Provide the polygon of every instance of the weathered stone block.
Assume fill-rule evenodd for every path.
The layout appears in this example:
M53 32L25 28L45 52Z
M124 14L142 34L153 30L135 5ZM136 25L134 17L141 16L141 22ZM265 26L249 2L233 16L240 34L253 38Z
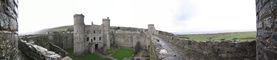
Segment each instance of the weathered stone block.
M6 33L0 32L0 42L1 40L0 45L0 49L1 51L0 52L1 56L0 54L0 59L9 59L7 60L12 59L16 58L17 55L14 55L18 53L17 46L17 42L18 38L17 40L17 35L13 33Z
M0 22L0 29L3 30L8 30L8 29L9 25L8 27L9 23L9 18L6 14L2 13L0 13L0 19L1 17Z
M9 24L10 22L9 27L11 31L17 31L18 26L16 25L18 24L16 20L14 19L10 19L10 20Z
M277 52L277 36L276 32L277 28L276 22L277 6L277 1L275 0L256 0L257 16L257 52L256 50L257 56L257 60L276 60ZM263 26L260 26L261 25Z

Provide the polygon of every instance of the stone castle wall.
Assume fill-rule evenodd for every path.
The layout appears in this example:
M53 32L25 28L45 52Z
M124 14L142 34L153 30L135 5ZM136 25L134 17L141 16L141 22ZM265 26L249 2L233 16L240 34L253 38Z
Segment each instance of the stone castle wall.
M204 42L199 42L188 40L177 40L173 41L169 41L177 46L183 48L185 52L183 52L186 56L188 58L192 60L197 60L201 59L210 60L227 60L225 59L232 60L244 60L246 59L251 60L255 60L255 55L256 57L255 50L256 52L255 45L255 41L249 42L241 42L237 43L229 41L217 42L212 41Z
M146 49L146 42L145 44L146 40L147 42L146 35L143 31L127 31L117 30L116 32L115 30L114 36L113 34L115 43L118 47L127 47L134 48L137 42L140 42L141 45L145 47L143 48Z
M144 43L146 40L146 30L144 29L137 28L133 28L123 27L115 28L113 27L109 30L113 31L110 33L110 37L112 46L117 47L134 47L136 44L136 42L140 42L142 44L140 45L146 46L146 43ZM47 33L49 34L41 34L26 36L22 36L22 39L29 41L33 41L37 44L39 45L47 48L47 43L44 42L50 42L64 49L72 49L73 47L73 32L69 31L65 31L68 30L66 29L63 31L52 31ZM102 37L100 33L103 33L98 31L101 29L95 29L89 30L91 26L86 26L87 31L92 31L88 33L86 38L89 36L95 36L95 39L100 41L99 38L100 37ZM94 28L100 28L102 27L98 25L94 25ZM89 37L89 39L87 40L93 40L93 37ZM93 30L97 30L96 31L94 34L93 31ZM85 40L88 42L90 42L86 40L88 39ZM90 34L91 32L92 34Z
M177 37L173 36L175 35L173 34L161 31L160 30L157 36L177 46L178 47L183 49L184 51L179 53L184 53L185 55L184 57L188 59L189 60L255 60L256 55L255 50L256 52L256 43L255 41L245 42L236 42L226 41L218 42L212 41L202 42L198 42L190 40L182 40Z
M275 0L256 0L256 14L257 23L256 21L257 29L257 60L276 60L277 58L277 40L277 32L276 34L277 28L276 22L277 12L276 13L277 5L277 1Z
M73 38L74 40L73 36L73 32L67 31L69 32L49 32L48 36L47 34L48 38L49 42L50 42L64 49L72 49L73 47Z
M13 60L18 59L19 52L18 49L18 45L17 47L18 43L17 43L18 41L18 32L17 34L18 28L18 24L17 20L18 14L17 16L18 12L17 10L18 6L18 0L1 0L0 3L0 7L1 5L0 10L0 60Z

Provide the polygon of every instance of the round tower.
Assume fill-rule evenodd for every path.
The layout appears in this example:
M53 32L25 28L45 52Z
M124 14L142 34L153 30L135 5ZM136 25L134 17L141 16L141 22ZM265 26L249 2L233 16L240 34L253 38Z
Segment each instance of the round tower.
M109 37L110 31L109 33L110 29L110 21L109 17L105 18L104 18L102 22L103 30L103 35L105 42L104 40L106 47L105 45L105 49L110 49L110 35Z
M82 14L75 14L74 17L74 42L73 40L74 44L74 55L78 56L82 55L85 51L85 43L84 45L85 41L85 28L84 19L84 15Z

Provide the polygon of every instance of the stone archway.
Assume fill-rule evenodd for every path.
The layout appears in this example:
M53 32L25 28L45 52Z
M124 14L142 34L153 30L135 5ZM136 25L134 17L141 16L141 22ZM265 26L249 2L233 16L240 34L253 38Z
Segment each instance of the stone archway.
M95 48L93 49L97 50L99 46L97 45L99 44L95 44L94 46Z

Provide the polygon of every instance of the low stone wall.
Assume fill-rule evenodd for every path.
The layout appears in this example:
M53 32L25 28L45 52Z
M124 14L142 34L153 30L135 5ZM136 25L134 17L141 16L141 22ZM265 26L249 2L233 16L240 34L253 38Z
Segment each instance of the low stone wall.
M51 43L49 43L49 50L52 51L53 51L58 54L62 57L64 57L68 56L68 52L61 48Z
M48 49L49 49L49 47L48 43L45 42L50 42L57 46L62 48L63 49L72 49L73 47L73 33L67 32L50 32L52 33L44 34L40 34L30 35L20 36L20 38L24 40L30 42L28 41L32 41L36 44L44 47Z
M197 60L201 59L210 60L223 60L221 59L228 60L244 60L246 59L255 60L256 53L256 43L255 41L245 42L233 42L229 41L217 42L211 41L203 42L199 42L188 40L181 40L175 39L175 41L169 41L172 43L184 49L184 53L185 53L187 58L190 58L190 60Z
M185 56L183 56L189 60L255 60L256 54L256 41L237 42L227 41L220 41L222 42L216 41L198 42L191 40L181 40L177 37L176 37L172 34L164 32L159 32L158 36L163 39L166 40L171 43L184 50L185 51L181 52L185 54Z
M48 41L49 43L50 41L48 39L48 35L42 34L39 34L35 35L30 35L20 36L20 40L21 39L28 42L32 42L36 44L45 48L49 49Z
M38 34L36 35L32 35L20 36L20 40L21 39L25 41L30 42L43 47L58 54L62 57L64 57L68 55L68 52L67 52L62 48L63 46L62 47L58 46L59 45L61 44L65 44L66 43L59 42L59 43L52 40L59 40L59 39L55 39L51 40L49 39L49 35L45 34ZM24 45L21 46L20 44L19 47L24 47ZM58 36L56 37L58 38ZM55 44L53 43L57 43ZM58 44L57 46L56 44L57 44Z
M19 47L18 45L20 51L22 51L22 53L26 56L28 60L61 60L62 57L58 54L52 51L47 50L47 49L40 46L36 45L35 44L26 42L26 41L21 40L17 43L19 43Z

